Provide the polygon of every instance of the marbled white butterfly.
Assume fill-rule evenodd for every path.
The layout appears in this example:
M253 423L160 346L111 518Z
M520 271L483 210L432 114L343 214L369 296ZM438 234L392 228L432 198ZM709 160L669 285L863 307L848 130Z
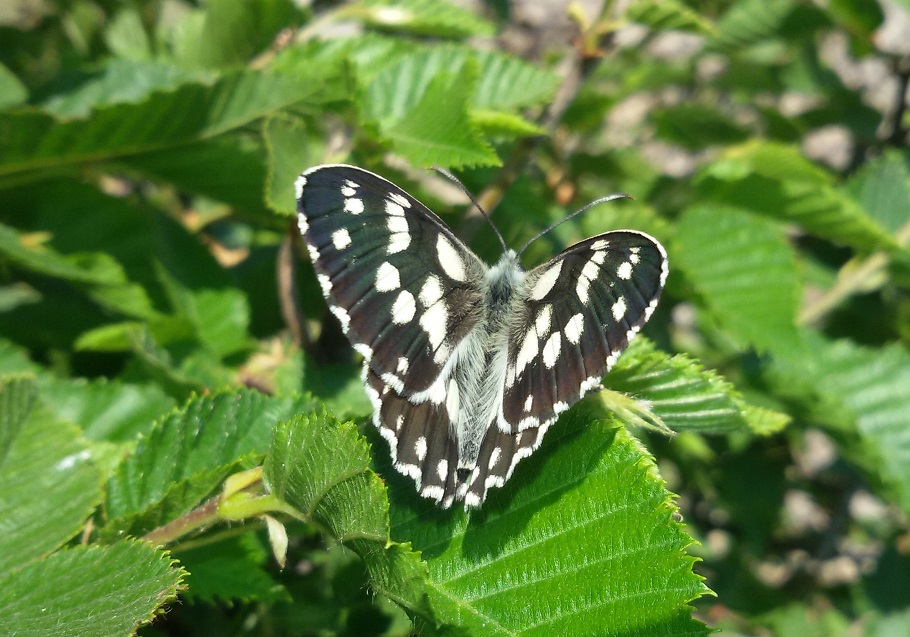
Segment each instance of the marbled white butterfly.
M387 180L365 170L347 165L324 165L305 170L296 181L298 223L329 306L356 350L364 356L363 380L374 408L373 422L388 441L395 468L415 481L420 494L445 507L463 499L465 508L480 507L489 488L503 486L520 460L537 449L548 426L587 392L600 387L600 380L654 311L668 272L666 252L656 240L640 231L622 230L599 235L570 247L542 265L525 273L514 250L507 250L493 267L486 265L428 208Z

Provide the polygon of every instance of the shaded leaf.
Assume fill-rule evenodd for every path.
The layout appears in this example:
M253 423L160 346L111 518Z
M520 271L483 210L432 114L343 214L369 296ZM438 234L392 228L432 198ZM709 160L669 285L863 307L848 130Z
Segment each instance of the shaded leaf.
M716 30L713 24L705 17L677 0L640 0L630 4L626 10L625 16L628 20L642 24L654 31L691 31L703 34L714 34Z

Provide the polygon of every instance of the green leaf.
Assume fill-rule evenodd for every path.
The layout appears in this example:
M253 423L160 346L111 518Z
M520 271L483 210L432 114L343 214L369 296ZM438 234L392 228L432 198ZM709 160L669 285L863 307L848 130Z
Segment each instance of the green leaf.
M741 0L730 5L728 10L716 23L716 34L712 41L715 46L728 49L741 49L779 37L782 25L797 4L792 0Z
M188 589L186 594L187 600L208 602L237 600L250 601L292 601L287 590L275 582L264 568L272 556L260 546L257 536L249 534L237 537L227 538L215 543L206 544L181 551L176 555L189 574L185 582Z
M0 578L0 612L6 626L12 628L18 637L75 637L125 635L133 634L138 625L150 622L159 608L176 598L183 572L173 566L167 554L141 542L124 541L112 546L78 547L59 552L43 560L31 564L19 571Z
M307 151L307 132L300 121L283 118L269 118L264 124L263 131L269 157L269 175L265 197L271 209L277 212L291 216L296 214L296 194L293 187L297 177L302 171L313 163Z
M495 152L482 138L468 117L466 101L474 75L471 71L458 74L440 73L433 78L422 98L412 110L399 120L385 122L382 126L383 132L392 142L396 150L403 155L415 166L439 165L453 167L484 165L497 165L501 163ZM466 71L473 67L467 66Z
M801 292L792 250L774 224L737 209L722 206L702 205L686 211L679 222L674 253L672 258L702 298L706 306L736 339L761 351L784 356L799 356L804 346L794 323Z
M540 450L519 466L505 488L491 492L483 508L469 516L426 511L427 507L396 509L393 537L410 538L415 548L421 550L430 570L430 598L438 621L457 627L463 634L508 635L601 634L632 635L707 635L706 627L691 617L690 601L707 592L684 549L692 543L674 517L675 508L647 453L626 431L608 422L593 422L570 411L546 437ZM422 634L434 634L433 626L425 626Z
M658 350L646 339L638 337L603 381L610 389L632 395L665 424L672 431L696 431L716 433L725 433L746 428L748 423L743 416L744 400L737 390L726 380L683 354L670 356Z
M547 134L542 128L518 115L500 111L472 110L469 114L472 122L488 136L517 137L540 136Z
M708 35L716 34L715 26L707 19L678 0L639 0L630 4L626 10L625 17L630 21L639 23L648 27L653 31L688 31Z
M784 145L761 142L752 142L730 150L724 157L707 166L699 176L703 190L716 200L802 225L807 231L831 240L864 249L884 247L896 247L893 237L873 220L855 200L839 191L830 175L804 158L796 148Z
M309 403L305 398L270 398L249 390L239 390L190 399L182 409L157 422L147 436L140 440L135 452L123 462L108 482L106 508L112 529L128 529L147 531L150 524L160 525L187 511L213 492L230 473L244 466L249 467L254 460L268 449L272 428L275 423L307 408ZM143 520L135 516L145 513Z
M129 442L148 431L154 421L175 408L175 401L155 385L139 385L101 379L97 380L48 378L42 384L42 400L57 418L67 420L80 426L85 436L91 439L115 442Z
M908 213L910 206L910 169L904 156L892 150L866 164L844 184L844 191L854 199L868 216L888 232L895 233L907 227L910 220Z
M183 146L236 129L312 95L320 89L319 69L311 69L312 76L293 76L254 72L227 74L210 86L195 83L182 85L174 90L155 92L139 104L119 104L95 108L86 119L66 121L42 112L26 111L0 113L0 138L5 140L4 152L0 158L0 178L22 173L62 168L87 162L110 161L138 154Z
M0 63L0 108L7 108L25 103L28 98L28 91L24 84L10 71L6 65Z
M722 145L744 142L748 137L748 133L731 118L715 107L701 104L680 104L673 107L652 110L651 116L656 124L656 132L659 137L692 149L701 149L714 145Z
M3 531L0 535L0 573L4 573L53 551L78 533L101 500L101 476L91 462L91 452L80 436L77 428L54 418L43 409L28 407L35 404L30 396L33 389L21 380L5 380L2 389L2 426L14 431L19 421L19 429L10 439L10 446L0 465L0 515Z
M47 247L41 245L6 225L0 224L0 254L22 268L35 273L68 281L85 290L89 297L102 306L129 316L144 318L150 318L156 315L150 300L142 287L129 281L121 265L106 253L87 253L65 256Z
M5 375L0 378L0 464L3 463L13 442L18 436L23 423L31 412L38 392L37 386L34 378L30 376L9 376Z
M878 461L872 465L884 481L893 488L904 511L910 513L910 441L907 436L907 416L910 412L910 352L898 344L877 348L862 347L847 340L827 342L817 336L809 340L812 347L814 374L809 375L822 402L815 411L820 420L836 425L848 423L855 428L864 444Z
M334 539L347 545L363 558L373 589L393 600L411 612L426 617L431 616L426 597L426 568L408 544L399 544L389 540L389 513L386 489L382 482L369 467L369 448L352 423L340 424L330 416L314 414L310 416L299 416L278 426L275 431L272 447L263 467L263 478L271 494L296 508L306 519L314 521Z
M369 25L381 28L439 37L460 38L471 36L491 36L494 32L493 25L479 17L475 12L469 11L444 0L362 0L347 6L340 15L357 17Z

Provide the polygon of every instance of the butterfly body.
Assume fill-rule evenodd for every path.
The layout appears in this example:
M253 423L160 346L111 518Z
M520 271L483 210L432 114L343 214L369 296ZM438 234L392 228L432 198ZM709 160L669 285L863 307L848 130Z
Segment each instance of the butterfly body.
M659 242L636 231L615 231L578 243L539 267L524 272L514 251L506 250L496 265L488 266L475 255L425 206L383 178L353 166L333 165L309 169L297 180L298 222L329 306L356 350L364 356L364 385L374 407L373 422L389 443L395 468L415 480L420 493L445 507L462 500L467 508L480 506L489 488L503 486L520 460L534 452L550 424L585 393L600 386L601 378L654 310L667 273L666 256Z

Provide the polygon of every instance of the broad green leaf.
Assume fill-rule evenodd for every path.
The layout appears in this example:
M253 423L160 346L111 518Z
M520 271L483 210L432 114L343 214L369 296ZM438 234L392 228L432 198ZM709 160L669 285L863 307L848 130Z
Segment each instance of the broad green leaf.
M14 284L0 287L0 313L12 311L21 306L40 302L42 296L39 292L29 285L24 283L14 283Z
M191 68L213 68L245 65L255 54L267 49L279 31L295 24L301 16L292 0L266 0L259 2L236 2L232 0L211 0L204 5L204 11L190 16L186 23L172 35L171 42L178 60L184 66Z
M471 121L488 136L516 137L539 136L547 134L542 128L518 115L500 111L474 110L469 113Z
M236 129L312 95L319 90L319 69L311 69L312 76L289 76L248 71L225 75L211 86L193 83L183 85L174 90L156 92L139 104L120 104L94 109L87 118L67 121L39 111L0 112L0 138L5 139L5 148L0 160L0 178L20 173L62 168L87 162L110 161L142 153L183 146Z
M10 71L6 65L0 63L0 108L7 108L23 104L28 98L28 90L16 76Z
M27 350L20 346L4 338L0 338L0 374L22 374L26 373L38 375L42 373L44 369L30 360Z
M626 10L625 16L628 20L642 24L654 31L691 31L702 34L710 35L716 33L715 27L708 19L678 0L640 0L630 4Z
M56 417L76 424L82 428L85 436L91 439L115 442L128 442L149 430L153 422L175 407L175 401L155 385L140 385L104 380L46 378L42 384L42 400Z
M466 81L469 108L482 111L507 110L540 103L550 98L558 83L557 76L515 58L494 52L478 51L456 46L445 46L431 49L421 49L389 64L368 80L364 100L364 108L369 116L380 121L389 119L396 120L405 116L420 102L434 78L443 73L460 74L469 60L473 60L477 67L476 82Z
M188 571L186 597L191 601L202 601L207 602L240 600L247 601L291 601L288 591L274 580L264 568L272 559L271 554L264 550L256 536L251 533L240 536L227 538L215 543L201 545L175 553L182 567Z
M734 208L702 204L685 212L680 220L671 262L683 271L689 281L702 298L707 308L740 343L748 343L760 351L787 356L797 356L804 349L795 322L801 291L792 250L777 227L770 222Z
M101 476L91 461L91 453L76 427L58 420L42 408L32 408L14 437L0 466L0 546L0 573L7 572L51 552L78 533L101 500ZM11 386L7 381L4 387L4 402L18 404L19 414L3 424L10 427L16 418L22 418L28 396L20 393L29 391L26 386L14 381Z
M0 253L18 266L29 271L70 282L85 290L88 296L100 305L128 316L151 319L156 313L144 289L128 280L120 264L107 254L97 252L65 256L39 243L37 237L24 236L9 226L0 224Z
M168 555L142 542L124 541L111 546L75 547L57 553L0 579L0 611L5 625L19 637L105 637L134 634L136 626L150 622L163 605L176 599L184 572L173 566Z
M657 137L680 144L691 149L702 149L709 146L739 143L748 139L748 132L720 110L710 105L684 103L677 106L653 110L650 116L655 121Z
M492 491L483 508L470 514L431 512L428 505L394 509L393 537L410 539L426 560L430 574L430 599L438 621L455 627L455 633L492 635L707 635L706 627L691 617L690 601L708 592L691 567L695 559L685 554L692 541L673 517L675 508L647 453L625 430L608 421L593 422L572 412L550 430L540 450L520 465L504 488ZM448 633L424 626L422 634Z
M751 142L730 150L720 159L705 167L698 178L704 191L717 201L748 209L756 213L798 223L808 231L822 237L862 249L896 246L893 238L852 198L839 191L831 176L804 158L795 147L759 142Z
M811 377L815 391L823 400L816 412L818 418L831 424L849 423L856 428L861 439L879 461L874 464L883 481L892 486L904 511L910 513L910 440L907 435L910 410L910 351L896 344L877 348L862 347L846 340L827 342L815 336L811 341L815 373Z
M70 91L57 93L40 105L46 112L61 118L89 117L93 109L118 104L138 104L149 97L154 91L172 91L189 82L211 83L215 77L197 72L192 73L160 60L135 60L120 58L112 58L101 70L98 74L83 82Z
M307 133L301 122L282 118L270 118L264 123L263 132L269 156L269 172L265 198L271 209L286 215L296 215L296 194L294 190L294 184L298 175L305 169L313 164L307 150Z
M381 28L430 36L458 38L473 36L488 36L494 33L493 25L479 17L476 13L462 8L444 0L361 0L344 8L340 14L345 17L352 16L363 20L366 24Z
M780 36L781 27L796 5L795 0L741 0L730 5L728 10L716 23L716 32L712 43L721 48L730 49L742 49Z
M114 528L120 529L124 526L116 519L151 512L144 520L162 523L198 504L218 487L224 478L239 467L246 466L267 450L274 424L308 408L309 402L303 398L269 398L248 389L233 392L223 391L210 396L193 398L178 411L155 423L148 435L141 439L134 453L123 462L109 481L107 488L106 512ZM140 526L144 521L137 516L135 524Z
M0 378L0 465L1 467L13 442L17 439L23 423L31 412L38 392L38 388L34 378L30 376L19 376L5 375Z
M263 469L264 480L271 494L298 509L305 519L314 521L334 539L349 546L363 558L373 589L396 602L412 613L426 617L430 616L426 598L426 568L408 544L395 543L389 540L389 508L386 488L369 466L369 448L352 423L341 424L329 416L314 414L307 416L299 416L278 426Z
M866 164L844 184L844 191L858 202L864 211L886 231L896 233L910 224L910 172L906 157L894 151L890 151Z
M111 52L118 56L113 60L148 59L152 54L152 47L139 11L134 7L127 7L119 10L113 17L104 31L104 40Z
M743 415L745 404L741 395L728 381L683 354L670 356L658 350L647 340L639 337L617 362L604 381L606 387L630 395L656 416L672 431L696 431L722 433L745 429L748 424Z
M436 75L426 88L421 100L403 118L393 121L385 121L382 125L383 133L392 141L394 148L416 166L441 165L451 167L483 165L497 165L501 163L495 152L482 138L468 117L466 102L474 76L469 65L459 74L440 73Z

